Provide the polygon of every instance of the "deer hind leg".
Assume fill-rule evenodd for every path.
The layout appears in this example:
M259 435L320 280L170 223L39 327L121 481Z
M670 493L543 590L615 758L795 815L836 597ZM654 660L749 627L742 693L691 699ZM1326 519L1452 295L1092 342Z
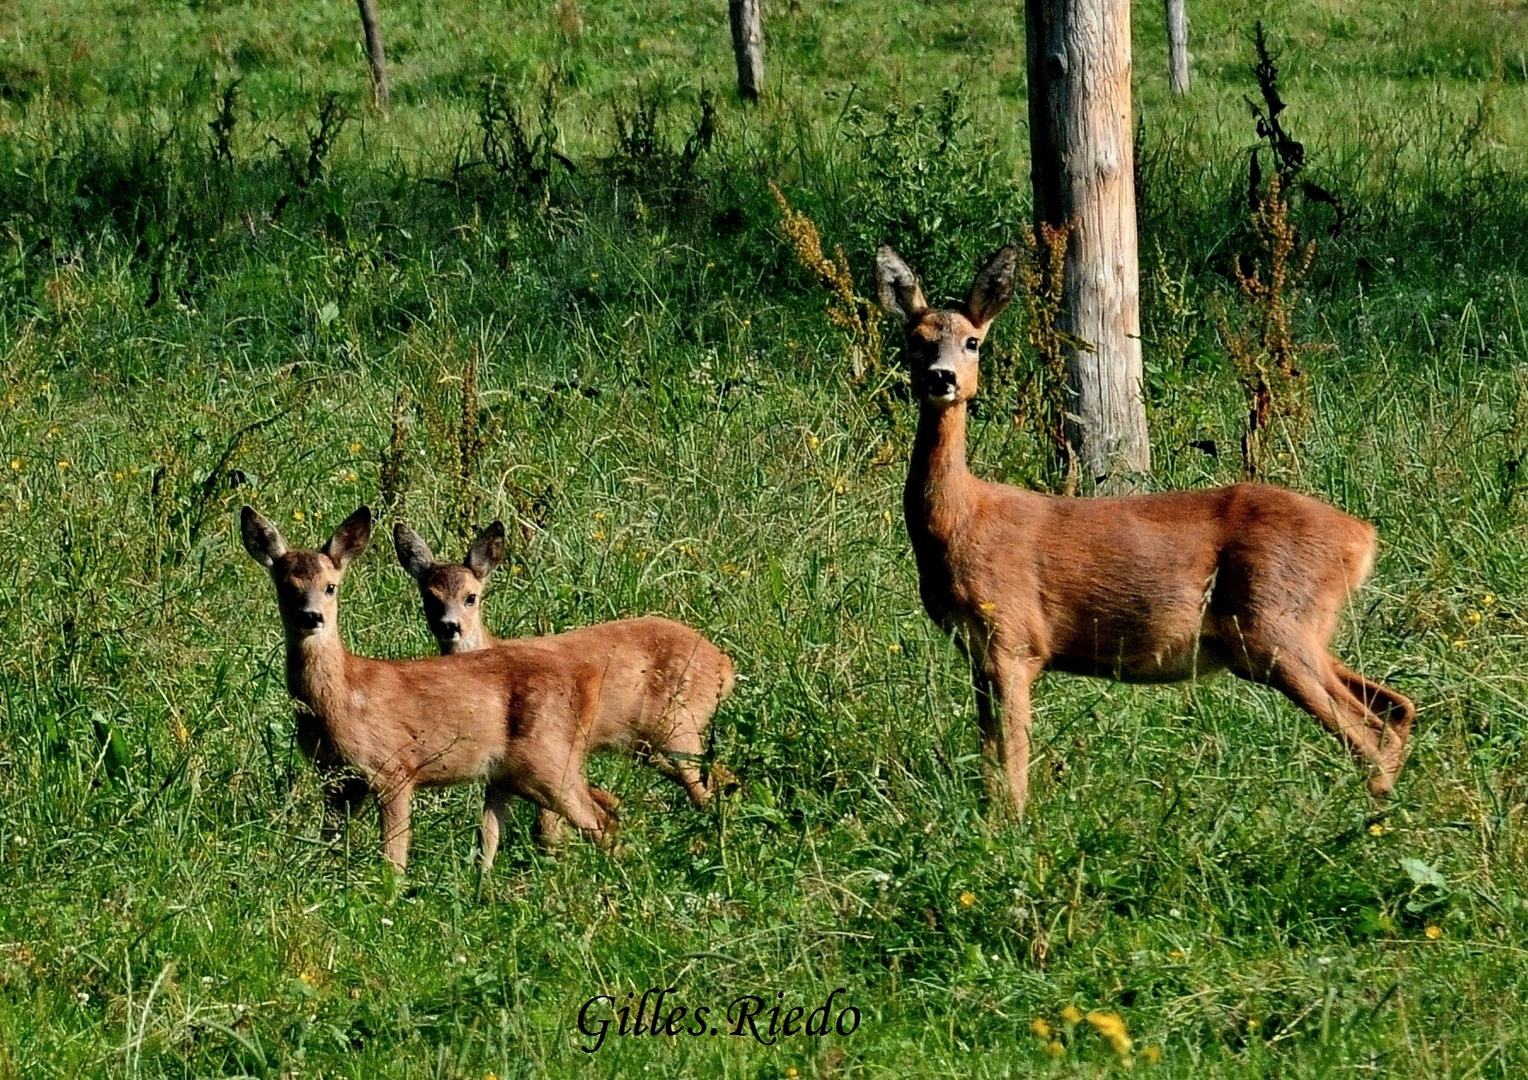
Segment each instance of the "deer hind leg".
M1375 794L1387 794L1391 791L1404 763L1409 736L1415 717L1415 707L1410 699L1389 688L1365 678L1333 658L1331 664L1335 676L1358 707L1372 717L1371 725L1379 730L1380 771L1370 786Z
M679 709L676 719L664 738L655 741L657 753L668 760L657 766L662 773L683 786L694 804L702 809L707 805L711 793L701 774L698 763L702 755L702 737L703 723L699 723L688 707Z
M583 782L565 784L553 793L552 808L579 829L602 849L608 849L613 839L615 820L589 786Z
M1273 665L1267 680L1341 739L1359 760L1377 770L1370 782L1370 790L1376 794L1386 793L1393 778L1388 777L1380 750L1377 720L1352 693L1336 671L1330 657L1323 655L1311 660L1281 655Z

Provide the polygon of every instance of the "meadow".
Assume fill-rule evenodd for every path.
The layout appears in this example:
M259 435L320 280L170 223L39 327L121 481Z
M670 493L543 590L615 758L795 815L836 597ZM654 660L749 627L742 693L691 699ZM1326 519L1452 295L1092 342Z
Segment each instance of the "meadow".
M1342 656L1419 704L1411 756L1394 799L1377 804L1335 741L1275 692L1228 679L1139 688L1051 674L1037 683L1032 805L1016 826L982 805L974 701L963 662L922 613L899 501L913 420L893 338L855 374L850 342L784 235L771 181L843 251L864 293L875 243L891 240L942 301L1029 218L1021 5L792 0L765 8L767 100L738 104L720 2L384 3L393 113L372 112L354 7L339 0L38 0L0 13L0 1077L141 1077L895 1076L1516 1077L1528 1070L1528 761L1528 11L1504 0L1192 2L1195 87L1170 98L1160 7L1135 10L1143 332L1157 489L1236 481L1246 401L1226 335L1241 315L1234 258L1257 254L1247 212L1254 20L1263 19L1308 180L1342 205L1295 193L1291 220L1316 249L1293 311L1309 398L1270 461L1271 476L1376 524L1382 555L1337 644ZM494 516L510 524L510 556L485 597L489 626L507 637L652 612L690 622L732 655L742 679L715 721L712 756L740 779L707 813L640 763L597 758L592 778L624 797L619 857L579 841L544 854L521 803L490 875L472 863L480 793L460 788L418 798L409 879L395 881L379 858L374 809L328 838L319 781L295 747L272 586L238 544L236 514L248 501L308 547L363 502L380 513L379 541L349 573L342 609L346 643L373 656L432 652L415 593L385 539L399 517L452 557ZM1018 304L995 325L970 444L977 474L1038 487L1055 482L1035 406L1045 381ZM701 1036L581 1034L580 1006L652 988L718 1015L739 998L859 1011L850 1034ZM1118 1015L1132 1043L1104 1038L1087 1013Z

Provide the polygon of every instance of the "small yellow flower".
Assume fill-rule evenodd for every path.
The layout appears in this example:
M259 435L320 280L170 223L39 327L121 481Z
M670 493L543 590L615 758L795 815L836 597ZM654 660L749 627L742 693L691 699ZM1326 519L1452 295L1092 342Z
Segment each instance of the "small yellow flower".
M794 1066L786 1068L785 1075L788 1078L795 1078L799 1076L799 1070Z
M1043 1040L1049 1040L1053 1030L1044 1018L1038 1017L1033 1020L1029 1026L1030 1033Z
M896 642L893 642L888 645L888 651L894 654L899 653L901 650L900 644Z
M1452 642L1452 647L1457 650L1467 648L1467 641L1463 639L1457 639Z
M323 512L320 510L315 510L312 515L315 521L321 521L323 517Z
M189 741L190 733L183 721L178 716L174 723L173 731L178 741L183 745Z
M352 482L356 482L358 479L358 473L352 470L351 471L347 471L346 476L347 481Z
M121 471L116 471L113 475L113 479L117 482L121 482L124 478L124 473Z
M21 470L23 463L20 458L13 458L10 463L10 466L13 471L17 471Z
M353 454L357 454L361 452L363 448L361 442L356 441L349 444L349 451Z
M815 451L820 447L820 439L815 435L809 435L807 439L807 444L810 449Z
M1249 1018L1247 1021L1247 1027L1249 1031L1256 1032L1260 1027L1260 1022L1255 1018Z
M892 520L892 513L888 510L882 510L881 519L885 524L891 524Z
M1083 1015L1074 1005L1068 1004L1060 1012L1061 1017L1066 1023L1075 1025L1083 1020Z
M600 272L596 271L590 273L590 280L597 280L601 277Z
M1141 1052L1141 1057L1149 1064L1155 1064L1159 1062L1161 1058L1161 1051L1158 1047L1152 1046L1144 1048Z
M1466 621L1472 625L1479 624L1483 618L1479 611L1470 611L1466 616Z
M1185 959L1186 954L1180 949L1173 949L1169 954L1169 959L1176 962L1180 962Z
M1442 928L1435 924L1430 924L1425 927L1424 934L1428 940L1437 940L1441 938L1443 934Z
M597 510L592 515L594 520L602 522L606 519L606 514L602 511Z
M959 896L959 902L963 907L970 908L976 903L976 898L975 894L969 891L964 891Z
M60 434L61 429L57 426L52 426L47 433L51 437L55 437Z
M1065 1047L1060 1041L1052 1040L1045 1045L1045 1053L1052 1058L1059 1058L1065 1054Z
M301 522L305 520L305 513L300 509L294 509L292 516L294 521Z
M595 541L603 541L606 537L606 533L602 530L596 530L592 535L592 539Z
M843 478L837 478L834 484L834 492L838 495L843 495L848 493L849 487L847 480Z
M1481 602L1483 606L1490 607L1497 601L1494 595L1488 592L1483 595Z
M647 557L648 553L644 550L639 550L634 553L634 558L638 561L644 561Z
M1383 835L1385 831L1384 825L1377 823L1369 825L1368 831L1371 836L1378 837Z
M979 611L984 615L989 616L996 612L998 606L995 602L989 601L983 601L978 604Z
M71 466L71 462L68 460L61 460L57 462L57 466L60 471L68 470Z

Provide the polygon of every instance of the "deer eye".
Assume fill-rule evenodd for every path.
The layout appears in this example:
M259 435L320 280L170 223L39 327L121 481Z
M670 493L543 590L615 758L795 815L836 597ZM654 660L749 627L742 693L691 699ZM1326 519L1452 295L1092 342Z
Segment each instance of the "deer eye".
M973 336L967 339L965 343L965 347L967 351L976 352L979 346L979 342L977 338Z
M326 595L333 595L336 591L336 583L329 583L325 589Z
M465 599L465 604L468 606L473 606L477 600L477 594L468 594Z

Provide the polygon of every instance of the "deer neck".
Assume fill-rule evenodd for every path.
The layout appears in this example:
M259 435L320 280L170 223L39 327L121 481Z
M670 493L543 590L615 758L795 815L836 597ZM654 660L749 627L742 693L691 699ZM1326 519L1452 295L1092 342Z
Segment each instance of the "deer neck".
M347 655L335 626L318 633L288 637L286 663L287 685L291 697L325 720L333 720L341 714L347 697Z
M969 513L974 479L968 470L966 456L966 404L962 402L945 407L924 403L921 408L904 497L904 510L909 533L917 550L930 541L943 545Z

